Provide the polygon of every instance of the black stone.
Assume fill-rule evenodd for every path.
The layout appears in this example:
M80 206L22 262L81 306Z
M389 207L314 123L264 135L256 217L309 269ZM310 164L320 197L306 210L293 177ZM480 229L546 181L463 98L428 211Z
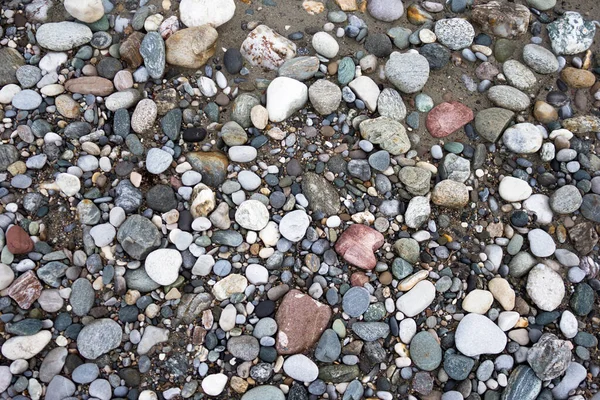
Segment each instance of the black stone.
M451 53L446 47L436 43L430 43L423 46L419 49L420 54L426 58L432 70L438 70L442 68L449 62Z
M185 142L200 142L206 138L207 133L205 129L204 128L200 128L192 127L193 128L188 128L184 130L182 136Z
M261 318L270 316L274 313L275 309L275 302L274 302L270 300L264 300L266 301L259 302L255 309L255 313L257 317Z
M147 192L146 199L148 206L154 210L161 212L166 212L177 208L177 201L175 198L175 194L172 188L166 185L159 184L153 187Z
M224 55L223 61L226 69L228 73L233 74L238 74L242 68L243 64L243 59L240 51L236 48L229 48Z

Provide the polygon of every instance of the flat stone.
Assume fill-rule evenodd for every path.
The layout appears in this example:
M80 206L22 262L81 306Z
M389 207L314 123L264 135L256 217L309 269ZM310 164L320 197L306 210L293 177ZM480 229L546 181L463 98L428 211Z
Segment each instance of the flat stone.
M498 85L490 88L487 93L489 100L497 106L503 108L514 111L522 111L526 109L530 106L530 99L526 94L515 88L505 85Z
M418 92L424 87L429 77L429 64L426 58L420 54L410 53L406 53L402 54L398 52L393 52L390 57L385 66L385 74L389 81L400 91L409 94Z
M319 369L315 363L309 358L301 354L296 354L287 358L283 365L284 372L293 379L302 382L311 382L317 379L319 373Z
M240 50L245 59L252 65L265 69L274 70L278 68L287 60L296 56L296 45L291 41L265 25L259 25L249 33L247 37L243 42Z
M339 194L333 185L328 181L322 177L312 172L303 173L302 188L302 193L305 195L309 202L309 208L314 212L318 212L322 213L326 216L335 215L340 211L340 205Z
M82 329L79 334L77 340L77 347L80 354L87 359L96 359L102 355L107 353L116 348L121 344L122 336L122 330L118 323L108 318L103 318L91 322Z
M506 346L507 340L506 336L500 328L488 318L482 315L472 313L466 315L459 323L455 333L455 341L457 349L463 354L470 357L478 356L482 354L497 354L502 352Z
M433 108L427 115L426 124L427 128L432 136L436 138L440 138L445 137L459 130L474 118L473 112L470 108L459 102L444 102Z
M436 339L428 332L423 331L416 334L412 339L410 345L410 356L415 365L422 370L429 371L433 371L441 364L442 358L442 350Z
M92 32L89 27L83 24L67 21L48 23L42 25L37 29L36 38L38 45L49 50L56 51L67 51L87 43L92 39Z
M33 335L27 336L19 336L11 337L2 344L1 351L4 357L10 360L24 359L27 360L32 358L42 351L49 343L52 337L50 331L43 330Z
M530 185L526 181L516 178L509 176L505 176L500 183L498 191L502 199L509 202L516 202L520 201L525 200L530 197L532 193L532 189Z
M408 317L412 317L418 315L430 305L434 301L436 294L435 286L429 281L424 280L419 282L411 289L400 297L396 302L396 307Z
M176 281L179 275L179 269L182 263L182 258L181 254L178 250L170 249L157 249L148 254L145 261L145 269L150 278L161 285L166 286L170 285Z
M373 269L377 263L377 259L373 253L379 249L384 244L384 238L382 234L373 229L361 224L354 224L347 228L342 234L336 243L335 250L339 254L349 263L364 269L369 270Z
M370 302L370 297L368 291L362 287L356 286L349 289L344 295L342 301L342 306L345 313L351 317L358 317L368 310Z
M410 143L404 127L400 122L386 117L379 117L374 119L367 119L360 124L361 137L369 141L374 144L378 144L383 149L394 155L405 154L410 148Z
M209 25L203 25L201 26L191 27L177 31L168 38L165 43L166 49L165 59L168 64L179 66L184 68L197 69L203 66L214 54L216 50L216 43L218 36L216 29Z

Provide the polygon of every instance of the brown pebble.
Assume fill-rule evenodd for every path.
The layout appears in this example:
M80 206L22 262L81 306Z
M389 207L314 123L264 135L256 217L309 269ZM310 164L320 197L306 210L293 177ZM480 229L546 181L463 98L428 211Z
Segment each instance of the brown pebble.
M561 75L562 78L570 87L578 89L583 88L588 88L594 85L596 80L594 74L590 71L575 68L571 67L567 67L562 70Z
M325 126L321 128L321 134L326 137L331 137L335 134L335 130L330 126Z
M389 285L392 281L393 277L391 273L389 271L385 271L379 275L379 280L382 285Z
M546 124L558 120L558 113L556 109L549 104L543 101L537 101L535 104L533 113L535 118L540 122Z

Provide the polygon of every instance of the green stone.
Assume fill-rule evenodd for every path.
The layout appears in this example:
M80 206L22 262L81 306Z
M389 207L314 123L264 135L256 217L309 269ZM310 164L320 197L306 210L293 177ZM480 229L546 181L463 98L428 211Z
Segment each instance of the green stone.
M459 381L461 381L467 378L474 365L475 361L471 358L458 354L450 354L452 355L447 355L444 361L444 370L448 375L452 379Z
M90 29L94 32L103 31L108 31L109 27L109 23L108 19L106 15L102 15L104 16L99 20L93 23L91 23L87 24Z
M554 311L550 312L542 312L537 315L535 320L536 324L543 325L547 325L555 321L559 318L560 314L561 313L557 311Z
M498 39L494 48L494 55L497 61L501 63L505 62L507 60L511 57L514 52L516 48L516 43L510 40L501 38L502 39Z
M598 341L595 336L587 332L581 331L579 332L578 332L574 339L575 343L578 345L583 346L587 348L592 348L597 347L598 343ZM536 317L536 321L537 323L537 319Z
M28 336L33 335L39 332L42 328L42 324L41 320L37 319L25 319L15 323L10 323L6 324L6 332L13 335L22 336Z
M217 104L213 102L209 102L204 108L203 110L211 122L218 122L219 120L219 108Z
M415 106L419 112L428 112L434 107L434 103L432 98L429 96L423 93L419 93L415 98Z
M463 151L464 147L465 146L461 143L457 142L449 142L444 145L444 149L450 153L459 154Z
M392 273L395 278L399 280L403 279L413 273L413 266L407 261L402 258L397 258L393 261L392 268Z
M347 332L344 323L341 319L337 319L333 322L332 327L332 329L336 332L339 337L342 338L346 337Z
M346 85L351 82L354 78L355 74L355 65L353 60L349 57L345 57L340 60L338 67L338 82L342 85Z
M421 331L414 336L410 344L410 356L415 365L421 369L427 371L432 371L438 367L442 360L442 351L440 346L434 337L428 331Z
M360 371L358 365L346 365L340 364L338 365L330 365L324 366L319 369L319 373L318 378L326 382L337 383L348 382L356 378L360 375Z
M570 304L575 314L581 316L585 316L591 312L594 304L595 296L594 290L586 283L578 284L570 300Z
M386 316L387 312L383 303L380 302L369 305L367 310L364 314L364 320L368 322L376 321L380 321Z

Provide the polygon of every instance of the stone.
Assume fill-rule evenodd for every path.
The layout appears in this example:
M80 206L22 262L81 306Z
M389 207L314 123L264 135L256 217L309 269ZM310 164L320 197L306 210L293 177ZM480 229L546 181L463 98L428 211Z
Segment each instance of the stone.
M244 361L251 361L255 359L259 354L260 346L258 341L255 337L247 335L243 335L230 338L227 343L227 349L234 357Z
M65 0L64 5L65 9L70 15L79 20L86 23L92 23L97 21L104 16L104 8L101 0Z
M26 89L19 92L14 95L11 102L12 106L20 110L30 111L36 109L41 105L42 101L42 97L35 91L30 89Z
M418 315L430 305L435 298L436 294L435 286L430 281L424 280L419 282L411 289L396 300L396 307L408 317L412 317Z
M314 56L302 56L289 59L284 61L277 71L278 76L288 77L296 80L303 81L310 79L318 72L320 63L318 57ZM339 73L339 66L338 68L338 75Z
M23 359L27 360L32 358L42 351L49 343L52 337L50 331L43 330L35 334L27 336L15 336L8 339L1 345L1 352L4 357L9 360L14 360Z
M163 40L161 35L157 32L148 32L144 37L141 43L140 49L140 53L144 61L144 65L149 74L152 79L159 79L163 76L165 69L166 56L165 43Z
M67 398L75 393L76 387L74 383L70 380L60 375L56 375L49 384L47 388L45 399L52 400L58 400Z
M50 382L54 377L60 373L65 363L68 352L66 348L57 347L49 351L42 363L40 367L40 373L39 377L42 382Z
M466 311L471 313L484 314L489 310L493 303L494 298L491 292L485 290L475 289L467 294L463 300L462 304L462 308Z
M71 289L72 289L69 299L72 308L72 312L76 315L81 317L87 315L93 306L95 298L95 293L91 283L86 278L80 278L73 282Z
M399 19L404 13L404 8L402 0L372 0L367 3L367 9L372 17L378 20L386 22L391 22Z
M302 353L314 345L328 326L331 315L331 309L327 306L296 290L291 290L284 297L279 307L276 315L276 319L279 330L276 337L276 348L279 354L293 354Z
M513 310L515 306L515 291L511 287L508 281L504 278L496 277L489 281L488 288L491 293L496 301L507 311Z
M526 365L518 365L511 373L507 382L507 386L505 391L503 394L503 398L507 400L533 400L537 399L542 387L542 381L536 377L534 371Z
M283 392L278 388L274 386L262 385L251 389L242 396L240 400L285 400L286 398Z
M213 151L211 152L189 152L186 156L187 161L191 164L194 170L201 173L202 177L202 182L211 187L217 187L225 181L227 168L229 163L229 161L226 154L218 151Z
M383 149L394 155L405 154L410 148L410 143L404 127L400 122L386 117L376 117L378 118L364 120L359 126L362 138L367 140L374 144L378 144Z
M432 136L436 138L440 138L445 137L457 131L474 119L473 111L470 108L459 102L444 102L434 107L427 115L426 124L427 128Z
M19 154L18 150L14 146L7 144L3 144L0 148L0 171L6 171L9 166L14 163L19 159Z
M139 67L143 63L143 59L140 53L140 49L141 43L144 37L144 34L140 32L134 32L126 38L121 44L119 50L121 60L125 61L125 62L129 68L135 68Z
M472 313L466 315L459 323L455 333L455 343L458 350L463 354L469 357L473 357L485 354L498 354L502 352L506 346L507 340L506 336L502 330L488 318L482 315Z
M523 60L527 66L528 66L536 72L542 74L551 74L556 72L559 68L559 63L555 55L551 51L537 44L528 44L523 47Z
M217 3L213 0L182 0L179 6L180 19L187 27L196 27L204 25L210 25L216 28L228 22L234 15L236 8L235 4L233 0L224 0Z
M571 391L577 388L582 381L586 379L587 375L587 369L582 365L576 362L572 362L568 367L563 378L561 380L559 384L555 386L552 390L552 394L555 399L563 400L568 398Z
M532 7L538 9L536 10L545 11L552 9L556 4L556 0L527 0L527 3Z
M329 59L336 57L339 51L339 45L336 39L327 32L318 32L313 35L312 40L312 45L316 52Z
M461 381L468 378L469 374L474 366L474 360L468 357L458 354L450 354L445 357L443 367L444 365L444 370L452 380Z
M337 110L342 98L342 93L340 88L335 84L325 79L319 79L308 88L308 94L311 104L320 115L328 115Z
M580 89L589 88L593 86L596 81L595 75L590 71L585 70L571 67L565 67L561 72L561 77L566 84L571 87L576 89Z
M216 374L211 374L206 376L202 381L201 385L204 392L206 394L209 396L216 396L220 395L223 391L228 381L227 375L220 373Z
M157 249L148 254L145 261L145 269L148 275L152 280L161 285L166 286L170 285L176 281L179 275L179 269L182 263L181 253L177 250L171 249Z
M377 265L377 260L374 254L384 243L384 238L382 234L371 228L361 224L353 224L344 231L336 243L335 248L336 252L346 261L351 264L364 269L369 270L373 269Z
M6 293L10 297L19 305L19 307L26 310L30 308L33 303L40 297L42 290L42 286L34 272L30 270L19 276L9 287Z
M566 185L556 190L551 196L549 200L549 204L553 211L559 214L571 214L578 210L582 204L583 200L578 188L574 185Z
M276 77L269 85L267 89L267 108L269 115L269 119L274 122L280 122L285 120L305 105L308 99L308 89L306 85L293 79L285 77Z
M380 115L386 117L399 121L401 121L405 119L407 112L406 107L404 103L400 94L395 90L391 88L384 88L379 95L377 101L377 109Z
M8 47L4 47L0 49L0 86L4 86L10 84L15 84L19 83L17 79L16 72L19 68L25 65L25 61L21 54L15 49Z
M158 247L161 243L162 235L150 220L139 215L132 215L126 219L124 223L119 228L117 234L117 239L123 248L132 258L140 260L145 258L150 252Z
M497 106L503 108L513 111L522 111L526 109L530 106L530 100L528 96L519 90L510 86L502 85L498 85L490 88L487 93L489 100Z
M17 255L26 254L32 251L34 247L34 243L29 236L21 226L17 225L13 225L7 230L6 235L6 244L8 249L12 254Z
M246 200L238 206L235 215L236 222L243 228L256 231L260 231L266 226L269 221L269 212L264 204L257 200Z
M137 349L138 354L142 355L146 354L150 351L152 347L160 343L167 342L169 335L169 330L167 329L154 327L154 326L149 325L145 327L144 332L140 341L138 344Z
M517 202L528 199L532 193L532 189L530 185L526 181L516 178L509 176L505 176L500 182L498 189L499 194L502 199L508 202Z
M279 224L279 230L282 236L283 236L288 240L292 242L297 242L301 240L305 235L310 223L308 216L305 211L301 210L295 210L284 215Z
M432 202L437 205L443 207L459 209L467 205L469 201L468 189L464 183L455 181L450 179L446 179L436 184L432 192L431 199Z
M341 346L339 338L336 332L332 329L328 329L323 332L315 349L315 358L319 361L327 363L331 363L337 360L340 355L341 351Z
M427 371L433 371L439 366L442 360L442 351L440 346L434 337L428 332L419 332L412 338L410 346L410 356L415 365L421 369Z
M380 92L378 85L370 78L364 75L354 78L348 85L356 95L360 99L362 100L370 111L375 111L377 107L377 103Z
M592 45L595 34L596 27L592 21L585 21L579 13L572 11L566 11L562 16L553 22L547 25L548 35L551 42L553 52L558 55L572 55L584 52Z
M390 328L388 324L384 322L356 322L352 325L352 329L358 337L366 342L371 342L388 337L390 332Z
M77 339L77 347L80 354L87 359L96 359L100 356L107 353L116 348L121 344L122 334L121 328L117 322L107 318L103 318L91 322L83 327Z
M296 45L288 39L280 35L272 29L265 25L259 25L254 30L249 33L247 37L243 42L240 50L243 56L251 65L270 70L274 70L278 68L287 60L295 57L296 53Z
M407 226L414 229L418 229L421 225L427 221L431 212L431 208L430 203L428 198L423 196L414 196L410 201L406 209L404 217Z
M80 365L73 370L72 374L72 378L75 383L84 384L90 383L96 379L99 375L99 369L97 365L92 363L86 363Z
M563 281L560 275L550 268L543 264L538 264L529 271L526 288L528 294L539 309L546 311L553 311L560 305L565 294L565 289Z
M303 173L302 187L302 191L309 203L308 208L314 212L318 212L322 213L326 216L335 215L339 212L341 206L338 193L334 186L331 183L321 176L311 172Z
M141 96L138 90L134 89L127 89L127 90L116 92L108 96L105 100L106 107L111 111L116 111L119 109L127 109L135 105L140 100Z
M518 37L527 32L531 14L529 10L526 6L519 4L495 1L495 0L484 4L480 4L473 6L471 14L471 20L481 26L483 32L502 38L513 39Z
M37 29L36 38L38 45L46 49L53 51L67 51L87 43L92 39L92 32L88 26L70 21L61 21L63 22L46 23L42 25Z
M112 82L108 79L96 76L86 76L67 80L64 85L65 89L73 93L86 94L92 94L96 96L108 96L114 92L114 87Z
M239 274L232 274L218 281L213 287L212 292L216 299L220 301L228 299L233 294L239 293L243 293L246 288L248 284L247 278Z
M309 358L301 354L295 354L286 359L283 365L284 372L291 378L301 382L311 382L317 379L319 373L319 369L315 363Z
M407 191L412 194L422 196L428 194L430 190L431 172L423 168L407 166L401 169L398 175L399 180L403 183Z
M506 60L503 65L503 72L509 83L511 85L520 90L529 90L534 88L537 82L535 75L523 64L516 60Z
M10 286L10 285L14 280L15 276L13 271L8 265L1 263L0 264L0 290L3 290Z
M530 245L530 250L535 256L540 257L548 257L552 255L556 249L556 245L553 239L548 233L541 229L533 229L528 232L528 238Z
M543 141L543 137L541 131L534 125L530 123L520 123L512 126L505 130L502 139L505 146L514 153L521 154L529 154L536 153L541 148Z
M438 20L435 24L434 32L437 37L438 41L447 47L451 50L460 50L471 45L475 35L474 27L466 20L461 18L451 18L449 19L444 19Z
M368 291L362 287L356 286L349 289L344 295L342 301L342 306L344 311L348 316L353 317L358 317L367 311L368 307L369 307L370 299Z
M173 65L185 68L197 69L203 66L215 53L218 34L215 28L209 25L202 25L179 30L170 36L165 42L166 50L166 62Z
M431 70L439 70L446 66L450 60L451 56L451 52L448 48L436 43L428 43L423 46L419 49L419 53L425 57L428 61ZM432 32L431 36L435 36Z
M413 53L406 53L402 54L398 52L393 52L390 57L385 66L385 74L387 78L396 88L402 92L409 94L415 93L421 90L425 85L429 77L429 63L425 57L419 54Z
M367 37L364 43L365 50L375 57L383 58L388 57L391 53L393 49L392 43L390 39L386 34L380 33L370 33Z

